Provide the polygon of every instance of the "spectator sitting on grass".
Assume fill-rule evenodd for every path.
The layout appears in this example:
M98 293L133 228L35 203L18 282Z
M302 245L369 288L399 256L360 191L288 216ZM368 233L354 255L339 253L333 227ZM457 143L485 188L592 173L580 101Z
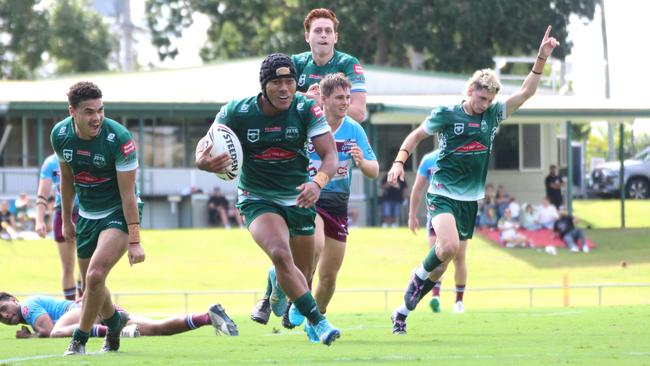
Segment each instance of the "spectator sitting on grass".
M560 217L555 221L554 230L558 237L562 238L571 252L579 252L580 250L577 244L578 240L582 246L582 250L585 254L589 252L589 246L588 246L582 229L575 227L578 221L578 220L571 215L570 216L564 208L560 212Z
M548 229L553 229L555 222L559 217L556 207L551 204L548 197L544 197L541 205L538 209L537 213L538 215L537 220L542 227Z
M528 246L528 238L524 235L516 231L519 227L519 223L513 219L510 209L506 207L503 217L499 220L498 225L498 229L500 232L500 240L502 244L508 248L520 247L524 247Z
M524 211L520 217L521 226L526 230L533 231L539 230L543 227L539 223L537 219L537 215L534 208L533 204L524 204Z

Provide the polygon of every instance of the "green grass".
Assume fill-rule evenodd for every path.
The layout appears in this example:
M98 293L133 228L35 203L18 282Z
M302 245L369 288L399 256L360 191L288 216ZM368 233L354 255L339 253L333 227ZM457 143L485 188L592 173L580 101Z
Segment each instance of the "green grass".
M648 319L650 309L646 306L631 307L579 308L496 311L471 311L462 315L453 315L448 313L434 314L424 311L415 312L409 319L408 336L393 336L390 332L390 322L384 313L356 313L332 314L331 318L342 329L342 338L331 347L309 343L301 330L279 330L277 322L264 326L253 323L241 316L236 318L242 333L241 337L225 337L215 338L210 329L203 328L193 332L170 337L143 337L135 339L123 339L121 351L115 354L68 358L60 356L67 345L67 339L9 340L12 335L4 326L0 334L4 346L0 353L0 361L12 358L7 364L24 365L232 365L328 365L336 364L353 365L499 365L646 365L650 363L650 350L647 325L641 319ZM88 352L96 352L101 346L100 339L92 339L88 345ZM37 356L48 357L41 359L29 359Z
M564 276L574 285L649 283L650 274L650 229L590 230L586 233L598 246L589 254L568 253L564 248L554 257L541 251L505 249L476 238L470 242L468 252L469 279L465 302L466 315L449 315L452 303L453 268L443 283L443 314L431 315L424 304L409 318L409 336L397 337L390 335L389 311L400 303L401 293L413 267L421 261L427 250L423 233L415 237L406 229L387 230L353 228L336 292L327 316L343 330L343 338L330 348L309 344L301 331L284 331L276 318L266 327L251 322L247 317L254 300L251 294L196 294L188 297L187 309L193 312L204 311L211 302L220 301L238 323L242 335L238 338L214 338L208 328L172 337L154 337L124 340L123 353L74 359L58 357L66 346L67 340L13 340L15 328L0 326L0 363L23 364L300 364L427 364L440 363L457 365L620 364L650 365L650 332L647 321L650 316L650 287L603 289L603 307L597 307L598 296L596 289L570 289L568 307L563 307L564 295L561 289L539 289L534 291L534 308L529 308L528 290L496 290L508 286L561 285ZM244 230L208 230L144 231L143 236L148 259L132 268L124 258L111 273L108 284L113 292L225 291L252 290L263 291L269 261ZM0 267L4 269L0 290L16 293L59 293L59 263L55 245L49 240L0 242ZM184 297L177 295L120 296L119 303L135 314L161 314L184 313ZM100 349L99 339L89 344L89 351ZM56 355L43 359L20 359L39 355ZM352 289L372 289L370 293L349 292ZM379 289L395 289L386 294Z
M621 228L621 205L620 200L614 199L606 200L575 200L574 203L575 216L578 217L591 225L595 228ZM625 225L629 228L646 228L650 227L650 200L625 200Z

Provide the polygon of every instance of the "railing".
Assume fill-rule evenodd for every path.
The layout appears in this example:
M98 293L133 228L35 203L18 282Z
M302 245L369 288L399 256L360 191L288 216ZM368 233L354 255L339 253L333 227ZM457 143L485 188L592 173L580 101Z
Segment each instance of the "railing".
M476 297L478 293L519 292L527 292L528 302L528 308L535 307L535 295L542 291L558 290L562 292L563 302L553 306L563 305L568 306L569 294L575 290L595 290L596 299L595 303L599 306L604 305L604 290L609 289L625 289L642 288L647 289L650 295L650 283L635 283L631 284L603 284L581 285L531 285L478 288L470 288L465 292L470 293L472 297ZM215 295L220 297L225 296L250 296L251 300L250 304L255 304L263 295L263 291L255 290L223 290L219 291L158 291L136 292L114 292L112 295L115 303L119 304L128 298L143 297L180 296L183 300L183 309L185 314L190 313L190 297L197 296ZM383 311L389 311L389 300L392 295L402 295L405 289L337 289L337 294L341 295L346 294L371 294L383 296ZM650 296L642 296L641 303L650 304ZM34 294L26 293L19 293L15 296L22 298ZM443 292L453 292L454 288L444 288ZM49 294L57 297L60 294ZM504 302L511 298L505 297Z

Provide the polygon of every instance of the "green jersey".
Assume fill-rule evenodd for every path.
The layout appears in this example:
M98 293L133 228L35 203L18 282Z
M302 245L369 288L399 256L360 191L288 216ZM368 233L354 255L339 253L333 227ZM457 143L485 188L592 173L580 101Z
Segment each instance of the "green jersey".
M321 66L316 65L313 59L311 51L292 56L292 60L295 66L298 77L298 81L297 85L298 91L306 92L310 85L320 82L323 77L328 74L341 72L348 78L352 85L351 92L366 92L365 78L362 66L358 59L350 55L335 50L333 56L325 65Z
M429 134L439 133L440 153L438 160L438 170L434 173L429 189L429 193L444 196L460 201L476 201L484 198L485 182L488 170L488 164L493 142L500 124L506 117L506 108L504 103L498 102L492 104L482 115L471 116L464 112L462 104L438 107L432 111L430 116L422 123L421 128Z
M65 161L71 169L73 174L75 191L79 200L79 215L87 219L95 220L104 218L117 210L122 209L122 203L117 180L117 171L130 171L138 168L138 163L135 144L128 129L114 120L104 118L99 134L95 137L89 140L80 139L76 133L72 117L68 117L56 124L52 130L50 138L52 146L60 161ZM138 193L136 187L136 198Z
M308 172L309 156L307 150L307 139L330 132L329 126L320 107L302 95L296 94L290 108L275 116L265 115L258 104L259 95L239 100L234 100L222 107L215 119L215 123L223 124L231 128L238 137L241 143L244 157L239 185L239 201L258 199L268 200L284 206L294 206L299 192L295 188L308 181Z

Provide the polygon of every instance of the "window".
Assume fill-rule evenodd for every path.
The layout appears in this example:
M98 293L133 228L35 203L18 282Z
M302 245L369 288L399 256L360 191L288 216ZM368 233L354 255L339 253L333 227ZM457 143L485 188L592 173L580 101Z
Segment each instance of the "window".
M519 170L519 124L504 124L499 127L499 130L493 142L492 153L489 164L489 169L504 170Z
M532 169L537 170L542 168L542 163L541 124L522 124L522 141L523 141L521 150L523 159L522 170L528 170Z

